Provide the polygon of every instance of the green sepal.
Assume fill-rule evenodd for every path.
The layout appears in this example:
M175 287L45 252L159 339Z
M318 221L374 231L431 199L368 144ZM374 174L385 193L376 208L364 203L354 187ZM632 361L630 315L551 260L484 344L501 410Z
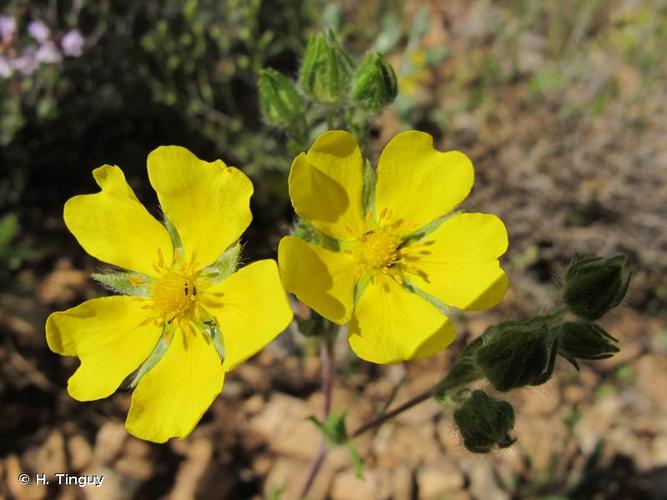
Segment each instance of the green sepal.
M205 279L208 280L211 285L218 283L228 277L236 271L239 262L241 251L241 244L237 241L234 245L230 247L212 264L204 268L200 276Z
M150 290L154 283L154 278L140 273L119 271L113 271L106 273L91 273L92 278L106 288L118 294L142 297L146 297L150 295Z
M605 359L610 357L619 352L618 340L608 333L600 326L594 323L579 320L564 322L561 326L557 334L560 342L559 349L559 354L578 368L575 359L594 360Z
M136 387L141 378L159 362L166 353L170 343L167 342L166 338L171 326L166 324L164 325L163 331L158 342L152 351L140 367L127 377L121 385L121 387L128 389L132 389Z
M196 323L198 328L206 334L208 335L218 354L222 362L224 362L225 357L224 336L216 320L212 316L208 315Z
M322 247L335 252L339 252L341 249L341 242L331 236L327 235L304 220L299 217L292 231L292 236L299 238L305 241Z
M403 282L402 287L411 293L413 293L431 304L443 314L449 314L449 307L441 301L436 297L426 292L417 286L413 284L413 282L405 277L406 276L400 275Z
M163 216L164 224L167 230L171 240L174 250L178 252L183 258L184 254L184 248L179 234L175 226L167 216L164 213Z
M425 225L405 236L400 246L403 247L408 246L413 243L421 241L437 229L448 219L463 212L461 211L454 211L437 218Z
M621 302L627 291L630 279L630 273L625 270L626 255L618 255L610 258L587 256L577 258L571 263L566 272L563 293L563 299L571 312L583 319L591 321L597 320Z
M529 320L523 321L506 321L489 327L481 338L483 343L476 351L476 361L477 365L496 390L503 392L528 385L538 385L547 381L552 374L557 348L557 340L549 329L548 317L538 316Z
M355 284L354 295L354 305L358 304L358 303L367 287L370 283L370 278L368 275L364 274L357 280Z
M449 392L453 389L473 382L483 377L483 373L477 365L476 360L477 350L483 345L483 337L479 337L466 346L454 365L447 375L433 388L433 397L441 404L448 402Z
M370 213L372 214L375 209L376 172L368 159L365 159L363 167L363 188L362 203L364 216Z

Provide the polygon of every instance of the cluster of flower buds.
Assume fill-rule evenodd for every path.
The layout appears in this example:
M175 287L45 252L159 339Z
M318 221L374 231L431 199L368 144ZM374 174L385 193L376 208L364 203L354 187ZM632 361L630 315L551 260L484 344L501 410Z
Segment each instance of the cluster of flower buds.
M485 377L495 391L504 392L530 385L538 385L546 382L552 376L557 354L579 368L577 360L597 360L610 357L619 351L616 339L594 322L620 303L628 289L629 275L624 268L625 256L617 256L609 258L586 257L575 260L567 270L562 291L565 307L552 314L537 316L524 321L506 321L487 328L483 335L468 345L446 377L433 389L434 398L444 404L448 404L450 391ZM476 391L454 412L454 418L467 448L475 452L487 452L495 445L502 447L511 445L514 440L507 435L514 423L514 412L509 404L494 400L481 391ZM564 315L569 313L579 318L565 320Z
M18 29L17 20L13 17L0 15L0 78L8 78L15 74L29 76L35 72L40 65L60 63L64 57L79 57L82 53L84 42L83 35L77 30L71 30L63 34L54 34L42 20L34 20L28 23L26 31L28 36L20 36Z
M298 76L298 85L274 70L268 69L261 71L258 84L261 110L266 121L273 126L289 129L302 125L306 108L308 103L321 106L330 111L334 109L338 116L357 114L358 122L364 122L394 100L397 94L397 80L393 69L380 52L370 52L356 68L351 58L343 49L333 32L327 31L314 35L309 39ZM348 123L349 128L354 129L354 124Z

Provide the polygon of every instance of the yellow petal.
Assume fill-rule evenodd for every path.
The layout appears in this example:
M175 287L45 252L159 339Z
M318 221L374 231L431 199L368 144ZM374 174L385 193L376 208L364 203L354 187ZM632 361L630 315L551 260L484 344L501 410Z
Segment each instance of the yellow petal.
M262 260L246 266L218 284L205 290L202 297L202 304L207 312L215 317L222 332L225 354L223 369L229 371L264 347L288 326L293 314L281 283L276 263L272 260Z
M361 358L369 362L385 364L417 359L433 355L448 346L455 339L455 330L450 320L427 301L406 290L389 277L379 275L367 287L356 306L350 325L349 342L351 349Z
M253 192L252 183L244 173L233 167L228 167L220 160L213 162L202 161L185 148L174 146L162 146L151 152L148 158L148 172L150 181L157 194L162 208L177 230L184 248L187 261L196 263L199 268L210 264L238 239L250 223L252 218L249 206L249 199Z
M86 252L100 260L119 267L155 276L153 266L158 260L158 249L167 258L171 258L173 251L169 235L164 226L153 217L137 199L119 167L106 165L93 170L93 176L101 189L99 193L75 196L67 201L64 208L64 219L67 226L79 242Z
M287 236L280 241L278 252L280 271L284 286L287 291L296 295L298 299L329 320L339 324L343 324L349 321L353 307L355 282L357 278L355 261L348 255L331 251L294 237Z
M126 428L129 433L141 439L161 443L173 437L184 438L191 432L222 389L224 377L220 358L208 335L190 325L184 330L176 330L162 359L142 377L133 393L131 406L126 423Z
M146 359L158 342L162 330L152 322L145 322L152 313L143 307L149 303L148 299L120 296L113 296L89 300L78 306L62 312L55 312L48 317L46 325L47 342L50 349L58 354L80 357L81 365L68 381L68 392L75 400L88 401L106 397L114 392L128 375L136 369Z
M508 248L508 236L503 222L496 215L476 213L462 213L449 218L436 230L427 237L425 245L417 243L407 249L418 258L414 266L420 273L408 275L415 285L447 304L465 310L482 310L493 306L501 300L508 285L508 278L500 266L498 259Z
M402 222L403 233L417 229L448 213L462 201L469 193L474 181L474 171L470 160L462 153L457 151L441 152L434 149L432 137L426 133L415 131L407 131L398 134L388 143L381 154L378 165L376 192L376 214L384 214L385 224L390 221L395 223Z
M318 138L307 153L297 156L292 165L289 177L289 194L294 208L297 214L328 235L341 240L351 239L360 235L363 230L362 198L363 192L363 166L361 152L354 138L348 132L338 131L329 131Z

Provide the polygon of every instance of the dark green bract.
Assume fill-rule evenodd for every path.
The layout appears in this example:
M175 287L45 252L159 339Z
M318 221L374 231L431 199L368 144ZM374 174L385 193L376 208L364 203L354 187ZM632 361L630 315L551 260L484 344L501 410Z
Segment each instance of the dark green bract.
M624 266L626 258L623 254L611 258L591 257L583 257L576 260L570 265L566 273L563 297L565 303L571 312L583 319L593 321L600 318L611 309L619 304L627 292L630 275L624 271Z
M501 448L509 447L515 442L515 438L511 437L509 433L514 427L515 419L513 407L505 401L492 399L482 390L474 390L471 395L453 415L455 421L463 438L464 446L470 451L476 453L487 453L496 445Z

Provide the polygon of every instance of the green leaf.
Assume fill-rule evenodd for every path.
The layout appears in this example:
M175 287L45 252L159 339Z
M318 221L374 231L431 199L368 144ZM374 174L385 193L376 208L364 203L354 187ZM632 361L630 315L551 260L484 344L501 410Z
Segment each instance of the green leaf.
M306 417L307 419L317 426L325 438L328 444L334 447L344 445L348 442L349 439L346 426L346 412L337 413L332 412L324 422L313 416Z
M364 478L364 464L363 460L358 453L353 441L349 440L345 446L350 454L355 472L356 478L363 480Z
M10 213L0 218L0 250L7 246L10 242L16 235L19 229L18 219L15 213Z

